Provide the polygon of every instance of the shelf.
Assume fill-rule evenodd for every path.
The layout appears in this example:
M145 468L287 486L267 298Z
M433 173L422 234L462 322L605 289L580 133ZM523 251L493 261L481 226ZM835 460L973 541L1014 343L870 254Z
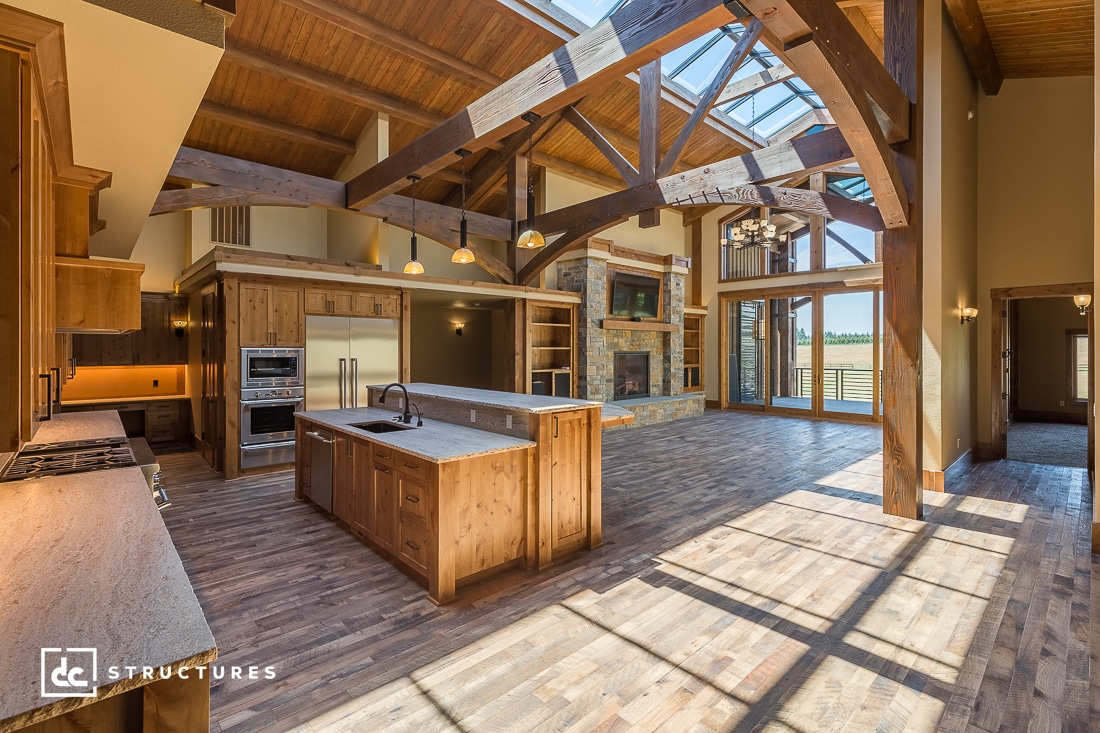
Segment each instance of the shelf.
M532 350L563 350L568 351L572 347L566 346L531 346Z
M568 368L542 368L540 369L533 369L530 371L534 374L535 373L570 373L572 370Z
M571 327L571 323L560 323L538 322L532 322L531 326L541 326L558 327L567 328Z

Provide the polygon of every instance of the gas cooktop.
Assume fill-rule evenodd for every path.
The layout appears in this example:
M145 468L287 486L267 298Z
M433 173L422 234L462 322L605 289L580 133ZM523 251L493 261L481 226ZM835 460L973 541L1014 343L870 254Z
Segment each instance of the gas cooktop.
M0 482L12 481L116 468L137 466L126 437L26 445L0 476Z

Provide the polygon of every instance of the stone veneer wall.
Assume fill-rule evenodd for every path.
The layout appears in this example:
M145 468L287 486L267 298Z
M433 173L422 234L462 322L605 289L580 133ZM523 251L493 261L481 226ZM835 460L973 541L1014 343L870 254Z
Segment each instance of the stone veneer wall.
M663 302L664 320L679 327L674 331L641 331L603 328L601 324L607 318L609 293L607 287L608 262L606 258L591 255L559 262L558 281L560 289L581 293L582 299L578 319L578 395L581 399L614 402L613 355L617 351L650 352L650 399L629 400L616 403L635 413L635 424L647 424L702 414L705 398L702 393L685 395L680 399L669 399L683 395L683 326L685 295L685 276L678 272L663 272Z

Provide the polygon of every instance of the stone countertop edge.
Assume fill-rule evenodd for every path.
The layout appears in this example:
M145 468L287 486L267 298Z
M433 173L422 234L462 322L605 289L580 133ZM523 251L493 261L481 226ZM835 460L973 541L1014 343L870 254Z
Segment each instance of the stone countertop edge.
M217 658L217 647L192 586L139 467L131 467L7 483L0 487L0 622L0 657L5 660L0 670L0 732L16 729L79 708L152 681L125 675L125 667L199 666ZM41 648L96 648L97 652L97 698L44 698L40 696ZM120 679L112 680L108 670L113 666L123 671Z
M504 392L421 383L412 383L404 385L412 398L418 395L442 399L446 399L465 404L515 410L534 414L559 411L573 410L579 407L589 408L602 406L604 402ZM367 389L381 391L386 385L370 385ZM390 392L402 396L399 389Z
M359 439L369 440L410 454L433 463L445 463L457 460L526 448L535 447L535 443L494 433L427 419L423 427L381 434L375 434L351 427L351 423L379 421L391 423L395 414L379 408L356 408L352 409L297 412L294 417L310 421Z
M54 414L51 420L42 422L29 444L35 445L45 443L50 443L120 437L125 438L125 431L117 411L105 410L83 412Z

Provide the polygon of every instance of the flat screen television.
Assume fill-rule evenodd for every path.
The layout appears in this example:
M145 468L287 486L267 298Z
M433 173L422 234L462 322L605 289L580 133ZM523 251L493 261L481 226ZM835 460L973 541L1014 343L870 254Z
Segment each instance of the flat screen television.
M660 278L619 272L615 273L612 296L612 315L630 317L657 318L661 288L661 282Z

